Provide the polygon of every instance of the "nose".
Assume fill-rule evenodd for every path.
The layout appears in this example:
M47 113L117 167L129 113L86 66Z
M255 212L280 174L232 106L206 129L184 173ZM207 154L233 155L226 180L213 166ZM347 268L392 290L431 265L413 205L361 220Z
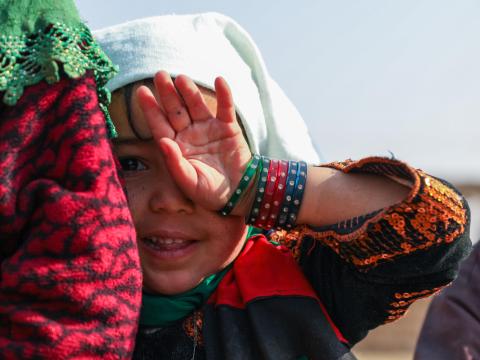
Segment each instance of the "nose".
M149 205L150 210L155 213L162 212L185 214L192 214L194 210L194 203L184 195L182 191L172 182L174 181L159 181L150 196Z

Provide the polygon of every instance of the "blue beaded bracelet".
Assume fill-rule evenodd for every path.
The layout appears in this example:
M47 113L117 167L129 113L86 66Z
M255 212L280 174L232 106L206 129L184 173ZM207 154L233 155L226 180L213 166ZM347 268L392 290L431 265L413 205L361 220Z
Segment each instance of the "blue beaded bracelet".
M292 200L289 206L288 214L286 222L286 228L290 229L295 226L298 214L303 197L305 189L307 174L307 164L301 160L298 165L295 183L295 188L292 196Z

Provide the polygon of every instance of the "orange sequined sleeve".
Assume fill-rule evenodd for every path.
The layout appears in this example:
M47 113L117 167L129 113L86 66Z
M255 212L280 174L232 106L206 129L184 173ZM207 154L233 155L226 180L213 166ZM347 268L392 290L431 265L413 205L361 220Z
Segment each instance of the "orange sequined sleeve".
M401 317L415 300L435 293L455 278L459 263L469 252L471 245L468 235L469 221L469 210L465 199L449 184L397 160L379 157L371 157L360 160L331 163L322 166L336 169L345 173L366 173L382 175L412 187L409 194L402 203L332 225L321 227L299 226L292 233L276 233L273 238L289 247L322 300L349 340L354 343L363 338L370 329Z

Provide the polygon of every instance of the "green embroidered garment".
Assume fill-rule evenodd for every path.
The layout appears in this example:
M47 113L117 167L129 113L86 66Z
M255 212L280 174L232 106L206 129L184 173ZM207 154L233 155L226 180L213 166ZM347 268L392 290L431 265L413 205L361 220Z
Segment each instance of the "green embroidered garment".
M116 72L116 68L95 42L89 30L82 22L72 0L59 1L55 0L0 0L0 90L3 102L8 105L14 105L22 95L25 87L44 81L51 84L59 81L62 72L71 78L81 77L88 70L92 70L97 84L99 101L106 118L110 136L115 137L116 133L113 125L108 115L107 107L110 101L110 94L105 86L108 81Z

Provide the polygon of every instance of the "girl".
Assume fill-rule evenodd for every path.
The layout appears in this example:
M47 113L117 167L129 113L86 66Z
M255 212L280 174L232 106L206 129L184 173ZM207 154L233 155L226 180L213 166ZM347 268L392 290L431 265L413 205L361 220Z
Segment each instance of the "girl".
M120 65L119 77L110 84L114 94L110 111L119 135L114 141L116 153L124 171L126 188L136 231L144 278L144 294L134 357L140 359L354 359L350 349L373 328L401 317L415 300L433 294L455 278L459 262L469 251L468 227L469 217L467 203L450 185L396 160L377 157L322 165L310 165L300 160L305 143L305 158L313 157L308 136L297 117L285 118L276 109L283 102L291 110L291 105L270 78L251 38L232 20L217 14L146 18L101 31L96 36L109 56ZM255 236L249 224L261 229L263 233ZM212 82L215 71L225 76ZM234 88L232 98L227 82Z

